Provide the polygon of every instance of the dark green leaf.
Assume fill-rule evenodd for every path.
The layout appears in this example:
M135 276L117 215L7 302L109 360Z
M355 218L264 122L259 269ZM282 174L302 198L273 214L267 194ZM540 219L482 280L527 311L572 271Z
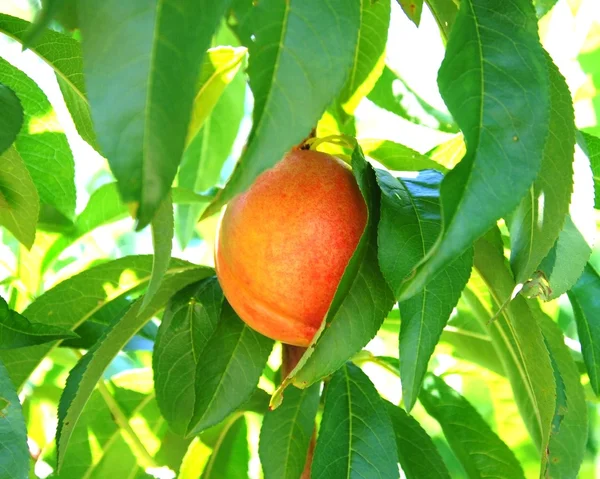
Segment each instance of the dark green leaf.
M600 138L583 132L578 132L578 142L588 157L590 162L594 180L595 198L595 208L600 210Z
M73 217L75 206L74 164L70 148L66 138L62 131L55 113L45 95L33 80L5 60L0 58L0 82L12 89L20 99L24 113L24 123L26 127L20 130L14 145L25 164L37 189L41 202L49 205L55 208L69 220Z
M523 283L531 277L554 244L560 233L568 213L570 200L573 189L573 167L575 136L574 111L570 92L564 79L547 54L547 63L550 86L550 122L540 171L533 185L510 217L509 226L511 241L511 266L517 283Z
M163 308L170 297L177 291L212 274L212 269L204 267L196 267L165 278L150 304L140 313L142 301L138 300L124 315L112 324L105 334L87 353L70 372L65 388L60 400L58 412L58 425L56 438L57 446L57 463L60 470L74 428L82 413L84 408L92 393L96 384L100 380L105 369L127 343L156 312Z
M556 409L549 442L547 449L548 456L545 476L551 478L576 478L585 455L588 432L587 407L584 392L577 367L564 341L564 336L556 324L540 310L537 302L532 302L531 306L535 313L544 335L551 358L555 376L560 378L557 384Z
M372 89L382 72L385 65L385 50L387 41L390 18L390 2L387 0L374 3L370 0L361 0L361 16L358 40L354 48L354 63L350 71L346 82L337 99L347 113L352 114L360 102Z
M499 317L494 320L489 329L493 344L504 365L519 411L542 460L542 469L546 463L545 451L549 441L551 425L555 408L556 388L552 366L540 327L523 296L516 296ZM516 283L507 267L503 254L500 235L497 229L495 238L489 236L479 240L475 247L475 266L489 289L493 302L484 306L481 302L481 293L477 291L478 302L470 305L481 324L486 326L493 313L487 308L496 308L512 295Z
M174 237L174 227L173 204L169 193L157 210L151 224L153 248L154 252L153 261L152 275L139 312L143 313L145 309L151 302L159 287L168 268L171 257L173 237Z
M148 224L169 191L184 150L200 68L204 54L210 44L210 40L229 2L225 0L214 2L207 0L199 2L148 0L142 3L112 0L100 3L93 0L79 1L79 16L83 38L84 68L87 90L99 143L118 181L120 193L126 203L133 203L140 228Z
M244 104L246 84L243 73L238 72L219 98L211 114L207 117L201 130L185 150L178 176L178 184L195 191L204 191L215 185L219 180L222 167L229 155L238 132L239 127L244 114ZM176 211L176 232L180 245L184 248L192 237L197 222L206 205L180 205Z
M373 169L365 160L361 150L358 146L353 152L352 161L353 171L368 208L368 216L367 225L341 280L327 315L307 352L300 361L297 367L290 375L294 385L301 388L306 387L334 372L363 347L374 337L393 304L393 296L380 270L377 258L377 226L379 219L379 197L377 183Z
M538 36L537 18L529 0L463 0L438 77L440 92L465 136L468 151L462 161L446 175L441 186L441 200L444 229L438 240L403 291L402 299L415 295L432 277L496 224L497 220L514 210L533 182L540 168L549 121L549 91L546 61Z
M6 228L28 249L32 247L35 237L40 206L38 193L31 177L21 157L14 147L11 147L0 156L0 225Z
M315 384L309 388L301 390L294 387L290 387L286 389L283 402L277 409L269 411L265 414L260 435L259 452L262 465L266 479L296 479L300 477L305 466L309 444L315 428L315 417L319 405L320 391L320 384Z
M9 377L8 372L0 360L0 479L25 479L29 477L29 454L26 428L18 395Z
M188 435L194 434L216 424L236 409L248 399L256 387L273 345L273 341L256 332L240 320L229 304L225 302L221 314L221 318L212 336L200 354L197 363L195 386L195 401L193 415L188 427Z
M439 27L444 43L446 43L453 27L458 13L458 6L454 0L425 0L425 1L432 13Z
M402 409L386 401L387 411L391 419L395 435L399 462L407 479L419 479L427 477L429 479L450 479L449 473L439 453L431 439L417 421Z
M381 190L381 218L378 228L379 247L378 256L381 269L392 290L398 295L403 282L418 262L422 260L435 242L442 227L439 203L439 186L442 176L439 172L428 170L422 171L415 179L395 177L383 170L376 170L377 180ZM472 250L469 250L447 266L416 295L398 303L402 320L399 344L403 398L408 411L414 406L430 358L452 311L457 303L470 275L472 263Z
M325 405L321 425L313 459L311 474L312 479L338 479L344 477L355 477L389 479L398 477L397 459L393 429L383 401L367 376L356 366L348 363L340 368L333 376L327 386L325 394Z
M256 3L253 13L253 24L258 26L254 32L255 40L251 46L248 73L255 100L253 118L254 122L247 146L228 183L204 213L203 218L212 215L237 194L249 187L260 173L274 166L289 149L306 138L321 116L343 85L354 57L360 22L360 4L352 0L332 0L325 2L318 0L292 0L285 2L278 0L267 0Z
M35 53L47 63L55 72L58 83L66 104L72 117L78 132L84 140L97 150L98 148L90 114L89 104L86 95L83 74L83 63L80 42L66 35L50 30L45 30L34 42L29 45L29 49ZM0 14L0 31L22 43L31 25L29 22L8 15Z
M420 22L423 4L423 0L396 0L408 18L418 27Z
M419 153L404 145L387 140L371 139L362 139L358 141L366 156L376 160L388 169L396 171L418 171L426 169L434 169L445 173L447 170L444 166Z
M171 299L165 310L156 341L153 356L153 368L157 400L163 415L173 430L182 436L186 433L193 414L196 393L193 378L195 377L201 354L213 335L220 317L223 294L216 279L211 278L183 290ZM172 391L180 391L174 395Z
M58 340L77 337L77 335L70 331L61 327L48 324L31 322L25 317L15 311L11 310L4 299L0 296L0 349L13 349L42 344Z
M129 295L147 285L151 274L152 256L129 256L94 267L68 279L49 290L32 302L22 314L32 322L45 323L73 330L96 314L105 306L115 300L119 301L123 295ZM0 359L4 361L13 382L19 389L40 362L52 349L55 345L41 345L12 351L0 351ZM173 259L166 277L171 277L183 271L196 270L198 266L187 262Z
M0 154L2 153L12 145L23 124L23 109L19 99L11 89L4 85L0 84L0 112L2 112L0 118Z
M588 262L582 275L567 294L572 305L577 326L578 336L581 343L582 353L592 388L596 394L600 397L600 317L598 313L600 309L600 276Z
M469 477L476 478L490 477L510 479L525 478L524 472L513 453L503 441L497 436L473 406L464 398L437 376L428 375L424 383L419 399L429 414L439 422L446 438L466 471Z

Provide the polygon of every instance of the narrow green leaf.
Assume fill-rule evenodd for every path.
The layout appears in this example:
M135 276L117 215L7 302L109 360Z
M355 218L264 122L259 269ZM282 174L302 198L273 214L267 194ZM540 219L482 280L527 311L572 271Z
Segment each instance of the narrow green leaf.
M213 451L201 477L204 479L219 479L230 478L243 479L248 478L249 448L247 434L247 427L245 418L242 416L233 421L222 433L216 446Z
M30 457L27 442L27 434L21 406L16 390L10 380L8 372L0 360L0 479L25 479L29 477L29 463Z
M420 23L421 16L423 5L423 0L396 0L408 18L418 27Z
M259 452L262 465L266 479L297 479L301 476L305 466L309 444L315 428L315 418L319 404L320 394L320 384L315 384L309 388L301 390L293 387L287 388L282 404L275 410L268 411L265 415L260 435Z
M567 294L572 305L577 326L578 336L581 343L582 353L592 388L598 397L600 394L600 318L597 313L600 309L600 276L594 268L588 262L582 275Z
M573 167L575 136L574 112L570 92L564 78L547 54L547 63L550 85L550 122L540 171L533 185L510 217L509 226L511 241L511 266L517 283L523 283L531 277L557 240L568 213L570 200L573 189Z
M200 437L196 437L190 444L183 459L179 470L178 479L201 479L202 474L211 455L212 449L201 441Z
M147 0L140 2L105 1L100 4L93 0L83 0L78 4L83 43L85 81L99 143L118 181L120 192L125 202L134 204L139 229L149 223L170 189L184 150L200 68L211 38L228 5L229 0L192 2L181 0L167 2L163 0Z
M436 21L440 30L441 35L445 44L450 36L450 33L455 23L458 12L458 6L454 0L425 0L425 2L428 6Z
M377 259L377 225L379 221L379 197L377 183L373 169L365 160L361 150L358 146L352 154L352 165L354 174L367 205L368 213L367 226L345 271L321 328L314 338L310 347L291 374L288 381L292 381L295 386L304 388L322 379L335 371L370 341L375 335L393 304L393 295L381 273Z
M392 290L398 295L404 281L418 262L422 260L435 242L442 227L439 203L439 185L443 175L433 170L422 171L415 179L396 177L383 170L376 170L377 181L381 190L381 219L378 226L379 249L378 258L382 272ZM403 398L408 412L414 406L431 356L453 309L457 303L470 275L472 263L472 249L457 258L446 267L416 295L398 303L402 320L399 343Z
M547 466L545 476L551 478L576 478L585 455L588 433L587 405L584 392L577 367L564 341L564 337L558 326L547 316L543 313L536 302L531 302L532 306L544 335L552 360L555 376L560 376L561 382L557 381L557 398L556 409L549 443L547 448L548 454Z
M529 0L466 0L462 2L438 77L440 92L465 136L468 151L462 161L446 175L441 186L441 200L444 229L438 240L403 291L402 300L414 295L442 268L463 252L492 227L499 218L514 210L533 182L540 168L549 121L549 91L546 61L538 36L537 18Z
M432 440L416 420L402 409L386 401L387 412L391 419L395 435L399 462L407 479L420 479L426 477L430 479L450 479L449 473L439 453Z
M62 339L73 338L78 336L69 330L57 326L41 323L35 323L31 322L25 317L15 311L11 310L4 299L0 296L0 349L13 349L42 344Z
M178 185L197 191L204 191L215 185L219 180L222 167L230 153L237 135L240 124L244 115L244 104L246 85L243 72L239 71L233 78L216 103L212 112L206 119L202 128L185 150L178 176ZM180 245L184 248L191 239L197 222L206 205L179 205L176 211L176 232Z
M255 40L251 46L248 71L251 86L255 99L252 130L246 148L225 188L218 195L202 216L207 217L218 212L230 199L250 186L259 174L275 165L289 149L306 138L321 116L343 85L353 61L360 23L360 4L352 0L332 0L325 2L318 0L292 0L284 3L279 0L265 0L254 5L253 18Z
M9 148L13 143L23 124L23 109L20 101L16 94L7 86L0 84L0 110L2 113L0 117L0 154Z
M36 41L60 12L65 5L65 0L42 0L41 7L37 13L35 18L25 35L23 41L23 48L25 49L29 48L32 43Z
M542 471L545 467L546 449L549 441L551 424L554 415L556 396L556 387L550 358L538 323L532 313L524 297L516 296L489 328L493 344L504 365L519 411L542 460ZM492 316L491 307L495 311L512 293L515 287L515 282L505 262L498 230L494 240L489 237L480 239L475 246L475 266L486 284L493 299L493 304L483 305L479 302L470 306L481 323L485 326Z
M447 440L469 476L474 478L492 477L510 479L525 478L522 468L513 453L503 441L499 438L471 404L457 392L446 384L442 378L428 374L419 398L428 413L436 419L440 424Z
M201 354L213 335L220 317L223 294L216 278L209 278L196 285L192 285L175 295L166 307L156 340L153 355L153 368L157 400L163 415L173 430L182 436L186 433L193 414L196 393L193 380L195 376ZM180 391L175 396L172 391Z
M590 163L587 157L577 150L575 155L574 170L574 186L569 209L569 214L554 245L539 267L544 274L549 284L551 291L546 300L556 298L570 289L581 275L590 256L596 235L596 226L594 210L594 186L590 169Z
M147 285L151 274L152 256L129 256L93 267L60 283L37 298L21 313L32 322L51 324L67 329L73 330L99 312L102 308L125 295L130 295ZM40 345L12 351L0 351L0 359L3 360L15 385L18 390L44 357L53 349L54 345ZM174 259L165 277L196 269L197 265Z
M0 156L0 225L6 228L28 249L32 247L35 237L38 218L40 210L39 197L34 183L21 157L14 147L11 147Z
M371 91L381 74L385 65L385 50L387 41L390 18L390 2L387 0L374 3L370 0L360 0L361 4L358 40L354 48L354 62L347 78L346 82L339 95L338 100L348 114L352 114L360 102Z
M393 428L384 404L377 391L366 375L355 365L348 363L340 368L333 376L327 386L325 394L325 405L319 434L315 449L311 472L312 479L337 479L343 477L355 477L389 479L398 477L397 459Z
M404 145L389 140L371 139L360 139L359 143L366 156L373 158L387 168L394 171L418 171L426 169L434 169L445 173L447 170L444 166L419 153Z
M600 138L583 132L578 132L578 142L581 147L589 159L594 180L595 198L595 208L600 210Z
M229 304L225 302L221 314L221 318L212 336L200 354L197 363L195 386L195 401L192 418L188 427L188 437L216 424L236 409L248 399L256 387L272 348L273 341L256 332L240 320Z
M142 301L138 300L124 315L112 324L103 337L87 353L70 372L65 388L60 400L58 411L58 425L56 438L57 446L57 458L58 470L62 465L67 448L74 428L77 423L88 400L106 368L124 346L151 317L164 307L167 301L174 293L192 283L207 277L213 273L212 269L204 267L196 267L165 278L150 304L145 308L144 313L140 314Z
M61 33L46 29L27 47L35 53L51 67L55 72L60 89L78 132L82 138L97 150L98 148L90 114L89 104L87 99L83 75L83 65L81 45L77 40ZM0 13L0 31L14 39L23 43L26 35L32 24L21 19Z
M0 58L0 82L9 87L15 92L21 103L24 113L24 123L18 135L14 145L25 164L37 189L41 202L53 207L68 219L72 219L75 207L74 163L69 145L51 105L45 95L33 80L5 60Z
M151 222L153 249L153 262L152 275L139 312L143 313L145 309L151 302L159 287L168 268L171 257L173 237L174 237L174 223L173 204L169 193L157 210Z

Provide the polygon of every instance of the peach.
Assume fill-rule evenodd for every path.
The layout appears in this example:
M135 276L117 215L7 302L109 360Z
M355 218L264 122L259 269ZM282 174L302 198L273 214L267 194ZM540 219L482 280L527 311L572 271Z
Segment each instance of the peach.
M238 315L253 329L273 339L293 345L306 347L323 321L341 278L365 228L367 217L366 205L350 168L339 159L322 152L294 149L273 168L260 175L248 190L231 201L221 219L215 255L216 272L225 296Z

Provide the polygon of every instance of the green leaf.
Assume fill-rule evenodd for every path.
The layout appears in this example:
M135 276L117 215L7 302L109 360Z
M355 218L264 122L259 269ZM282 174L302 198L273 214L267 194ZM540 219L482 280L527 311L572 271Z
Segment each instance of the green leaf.
M45 95L33 80L5 60L0 58L0 82L9 87L15 92L21 103L24 113L24 124L19 133L14 145L25 164L37 189L41 202L53 207L68 219L72 219L75 207L74 163L70 148L66 138L62 131L51 105Z
M295 479L300 478L305 467L309 445L315 428L315 418L319 404L320 394L320 384L315 384L309 388L303 390L292 387L287 388L282 404L277 409L268 411L265 415L260 433L259 454L266 479Z
M516 296L489 328L493 344L504 365L519 411L542 460L542 470L544 470L546 458L545 453L549 440L551 423L554 415L556 392L553 370L541 330L524 297ZM478 302L470 305L479 320L483 325L487 324L493 313L487 308L496 308L510 297L515 287L515 282L505 262L498 230L495 240L489 237L480 239L475 246L475 266L489 289L493 303L485 306L481 304L481 293L477 292Z
M79 16L83 42L85 79L95 127L102 152L106 156L117 179L121 195L126 203L134 203L139 230L149 223L170 189L184 150L200 68L211 38L228 5L228 0L198 2L153 0L132 3L113 0L99 4L93 0L79 1Z
M146 307L150 304L160 285L165 274L168 269L171 256L174 231L174 227L173 204L169 193L167 197L163 200L151 222L153 248L154 252L153 261L152 275L139 312L143 313Z
M438 240L403 291L402 300L417 293L427 281L495 225L497 220L514 210L533 182L540 168L549 121L549 91L546 60L538 38L537 20L529 0L464 0L461 5L438 77L440 92L460 128L464 133L468 151L461 162L445 176L441 186L441 200L444 229Z
M578 142L581 147L589 159L594 180L595 200L595 208L600 210L600 138L583 132L578 132Z
M590 256L596 233L596 227L594 207L594 187L588 159L578 149L575 154L574 171L574 186L569 209L569 214L555 244L539 266L549 284L551 292L546 299L555 299L570 289L581 275Z
M35 323L31 322L25 317L15 311L11 310L4 299L0 296L0 349L12 349L41 344L67 338L75 338L78 336L69 330L57 326L41 323Z
M0 479L25 479L29 477L29 463L30 457L27 442L27 434L20 401L15 389L9 378L8 372L0 360L0 475Z
M450 445L463 466L469 477L490 477L510 479L525 478L522 468L513 453L503 441L499 438L471 404L463 397L445 383L443 379L429 374L419 398L428 413L439 422Z
M466 147L463 136L462 134L458 134L449 140L431 149L427 154L431 159L447 168L454 168L464 156L466 152Z
M23 124L23 109L19 99L11 89L4 85L0 84L0 110L3 114L0 118L0 154L9 148L13 143Z
M130 295L147 285L151 274L152 256L129 256L93 267L60 283L37 298L21 313L32 322L51 324L60 327L73 330L99 312L102 308L125 295ZM53 349L54 345L41 345L12 351L0 351L0 359L3 360L15 385L18 390L44 357ZM165 278L190 270L194 271L198 266L181 260L173 260Z
M416 420L402 409L386 401L387 412L391 419L395 435L399 462L407 479L420 479L426 477L430 479L450 479L449 473L439 453L432 440Z
M299 0L284 2L277 0L267 0L256 3L253 13L255 42L251 45L248 72L255 101L253 116L253 125L247 146L227 184L203 214L204 218L216 213L232 198L250 186L258 175L275 165L288 150L305 139L343 85L354 58L360 23L360 4L352 0L332 0L328 2Z
M165 310L155 344L153 356L153 367L157 399L161 412L173 430L182 436L186 433L193 414L196 393L194 383L191 379L195 377L201 354L215 331L221 312L223 294L216 278L210 278L181 291L170 300ZM175 396L172 391L180 391Z
M434 169L445 173L447 170L444 166L419 153L404 145L389 140L371 139L360 139L359 143L365 154L367 156L376 160L388 169L396 171L418 171L426 169Z
M11 147L0 156L0 225L9 230L26 248L31 249L35 238L37 222L40 208L38 193L31 177L21 157L14 147Z
M340 368L333 376L327 386L325 394L325 405L318 438L315 449L311 472L311 479L322 479L360 476L366 478L378 478L385 479L398 477L397 459L393 428L384 404L377 391L366 375L355 365L348 363Z
M247 432L247 427L245 418L243 416L238 418L224 431L205 468L202 475L202 479L240 478L241 479L248 478L248 464L250 459Z
M396 0L408 18L418 27L420 22L423 4L423 0Z
M600 276L589 262L585 268L583 273L576 283L567 294L572 305L583 356L592 388L598 397L600 394L600 318L597 313L600 309Z
M77 130L81 137L98 151L95 133L93 128L83 75L83 63L80 43L69 36L50 30L45 30L27 47L35 53L51 67L55 72L58 83L66 104L72 117ZM14 39L23 43L31 24L21 19L2 14L0 14L0 31Z
M224 303L220 320L212 336L199 355L195 377L195 401L192 418L188 426L188 437L216 424L244 403L255 390L273 345L273 341L256 332L240 320L229 304Z
M586 451L588 432L587 406L584 392L577 367L564 341L564 337L558 326L547 316L540 309L537 302L530 302L543 332L552 361L555 377L560 377L561 381L557 381L556 409L549 443L547 448L548 454L547 466L545 472L545 477L555 478L577 477L581 465Z
M212 269L204 267L196 267L165 278L150 304L140 313L142 300L138 300L123 316L114 322L104 335L87 353L70 372L65 388L60 400L58 411L58 425L56 438L57 446L57 458L58 470L62 465L66 451L74 428L81 415L83 410L93 391L96 384L101 378L105 369L127 343L143 326L151 317L164 307L169 298L177 291L212 274Z
M35 18L25 35L23 41L23 49L29 48L31 44L37 40L63 8L65 4L65 0L42 0L40 9L37 13Z
M456 20L458 12L458 4L453 0L425 0L425 2L428 6L439 27L442 38L445 44L446 43Z
M352 154L352 165L354 174L368 208L368 218L366 227L354 253L347 266L325 319L307 351L282 387L286 386L291 380L296 387L304 388L322 379L335 371L363 347L374 337L393 304L393 296L380 270L377 260L377 226L379 219L379 200L375 175L373 169L365 160L361 150L358 146Z
M346 82L339 95L338 100L348 114L352 114L360 102L371 91L381 74L385 65L385 54L390 18L390 2L386 0L374 3L370 0L361 0L360 25L357 42L354 48L354 62L347 78Z
M511 265L517 283L523 283L531 277L557 240L568 213L570 200L573 189L573 167L575 136L574 112L570 92L564 79L548 55L547 63L550 85L550 122L540 171L533 185L510 217L509 226L511 241Z
M379 249L378 258L382 272L392 290L398 295L403 283L415 265L425 257L442 229L439 202L439 185L443 175L433 170L422 171L415 179L396 177L383 170L376 170L377 181L381 190L381 218L378 228ZM457 303L470 275L472 263L472 249L457 258L446 267L416 295L398 303L402 320L399 342L403 399L409 412L414 406L431 356L454 307Z
M222 93L212 111L205 121L202 128L185 150L178 176L178 185L197 191L204 191L215 185L219 180L222 167L230 153L237 135L240 124L244 115L244 105L246 86L243 72L239 71L231 80ZM176 211L176 232L180 245L184 248L191 239L197 222L206 205L180 205Z
M540 19L546 15L554 6L557 2L557 0L534 0L534 3L536 10L537 15Z

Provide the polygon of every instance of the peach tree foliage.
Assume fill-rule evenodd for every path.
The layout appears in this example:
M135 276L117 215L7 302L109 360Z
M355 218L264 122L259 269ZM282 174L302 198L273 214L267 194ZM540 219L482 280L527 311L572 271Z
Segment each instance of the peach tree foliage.
M0 354L0 479L46 476L61 478L149 477L298 479L379 478L450 478L592 477L600 390L600 265L593 253L600 158L598 128L576 129L572 95L561 72L540 42L538 22L554 8L553 0L134 0L45 0L31 22L0 12L0 34L36 56L57 93L51 100L35 79L0 53ZM198 244L213 245L217 213L295 146L316 135L311 147L339 155L349 163L367 208L367 223L321 326L307 350L296 350L259 334L240 319L223 294L208 255L200 256ZM392 10L419 26L422 15L432 14L446 51L436 81L448 111L439 111L422 98L386 62L386 51L406 47L387 40ZM390 139L356 138L364 103L447 138L429 151L418 151ZM76 181L75 171L87 169L85 157L75 155L53 108L58 96L70 114L78 136L108 163L86 186ZM151 241L153 255L138 254L138 237ZM112 249L94 243L107 230ZM77 195L88 201L76 212Z

